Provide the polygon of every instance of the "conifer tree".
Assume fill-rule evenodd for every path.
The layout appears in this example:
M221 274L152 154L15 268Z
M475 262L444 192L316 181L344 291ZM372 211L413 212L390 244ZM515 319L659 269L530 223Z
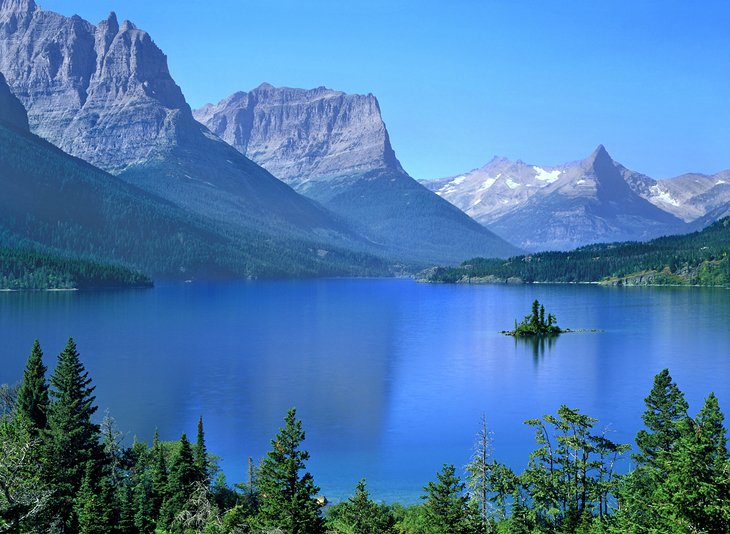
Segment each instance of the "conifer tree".
M91 381L81 362L73 339L69 338L66 348L59 356L57 365L51 380L51 395L54 399L48 410L48 424L43 436L44 450L44 471L46 480L54 491L52 499L51 511L60 518L68 530L73 531L78 530L73 508L74 498L82 483L88 463L93 462L95 470L101 457L101 449L99 443L99 426L92 423L91 417L96 410Z
M321 504L315 498L319 489L314 483L312 475L306 471L305 463L309 458L308 451L299 449L305 437L301 422L296 419L296 411L292 407L285 418L285 425L272 442L272 448L262 462L258 479L258 488L262 497L258 518L264 528L278 528L290 534L316 533L323 531L323 523L320 513Z
M210 481L209 466L206 449L202 415L199 418L197 429L197 436L195 448L195 465L199 474L198 480L207 487L210 485Z
M150 508L152 517L158 517L168 489L168 472L164 449L159 440L158 432L155 431L151 453L150 498Z
M133 488L133 493L134 525L138 532L145 534L154 532L158 514L154 513L150 490L143 480L139 480Z
M438 534L454 534L467 533L470 525L468 498L464 493L465 486L455 473L454 465L444 465L442 469L437 475L437 481L428 483L425 488L426 494L422 497L425 501L426 522L429 533Z
M192 495L194 488L194 484L198 479L198 472L194 460L193 450L185 434L182 434L180 441L179 449L170 468L165 499L161 507L159 523L163 528L168 529L172 527L176 516L181 512Z
M351 531L360 534L386 534L394 531L395 520L387 508L372 501L366 488L365 479L358 481L354 496L340 505L336 510L334 519L337 524L341 524Z
M140 531L135 528L135 518L134 495L132 487L128 484L124 484L119 490L119 507L120 511L118 529L119 534L136 534Z
M108 477L103 477L97 481L96 468L91 460L86 466L84 479L75 499L75 513L77 517L79 534L107 534L113 531L118 522L115 512L116 508L110 483Z
M695 419L685 419L678 425L681 436L672 449L659 457L666 475L661 481L653 503L660 511L664 528L680 528L690 532L730 532L730 480L726 471L728 458L726 431L723 425L724 418L715 395L711 393Z
M48 386L46 379L46 373L47 369L42 360L43 354L39 342L35 339L25 370L22 384L18 390L16 403L17 411L30 422L30 431L35 435L39 431L45 429L47 425L47 414L49 405Z
M641 465L657 466L657 459L662 452L669 451L680 436L677 423L687 417L688 405L683 394L672 380L667 368L654 377L654 384L650 393L645 399L646 409L642 417L644 423L648 430L639 430L635 441L640 452L635 457L636 461Z

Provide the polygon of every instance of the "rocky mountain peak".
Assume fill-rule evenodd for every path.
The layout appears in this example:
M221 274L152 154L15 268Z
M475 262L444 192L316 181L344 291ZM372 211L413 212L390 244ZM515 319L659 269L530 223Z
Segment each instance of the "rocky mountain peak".
M26 111L19 100L14 96L6 82L4 76L0 73L0 123L24 131L28 131L29 127Z
M37 6L33 0L0 0L0 13L4 13L27 14L31 13L37 9Z
M264 83L249 92L238 92L214 105L210 104L194 112L195 118L224 140L280 178L296 187L305 182L337 179L359 175L373 171L403 171L391 146L377 99L371 94L366 95L348 94L323 87L306 90L297 88L277 87Z
M613 165L614 161L605 148L603 144L599 144L594 150L584 161L587 166L592 167L600 166L604 166L608 164Z
M10 87L26 108L31 130L67 152L111 172L120 172L130 165L150 160L179 141L182 123L198 128L180 89L169 74L166 57L147 34L128 21L119 22L114 11L96 26L76 16L67 17L35 7L32 1L3 0L3 9L34 9L32 17L0 17L0 72L4 73Z

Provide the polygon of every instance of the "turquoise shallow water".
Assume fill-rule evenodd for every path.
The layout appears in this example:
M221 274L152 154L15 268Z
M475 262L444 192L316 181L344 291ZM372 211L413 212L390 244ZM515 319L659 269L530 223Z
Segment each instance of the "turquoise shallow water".
M204 415L208 448L220 456L230 483L245 479L247 457L264 455L289 406L296 406L307 433L305 445L311 452L310 470L330 500L347 497L362 476L377 499L417 502L422 488L444 463L467 464L482 412L494 436L494 457L519 469L526 463L534 438L523 420L555 411L562 402L600 419L600 427L608 426L615 440L632 442L654 374L667 366L696 413L707 393L715 390L725 411L730 410L730 291L692 288L612 288L558 285L504 286L460 286L419 284L408 280L360 279L261 282L162 284L154 289L111 292L0 293L0 382L18 381L34 338L39 337L50 368L69 334L76 339L82 358L95 383L100 415L108 408L129 439L149 440L157 427L163 439L177 439L182 431L194 436L198 415ZM536 297L556 316L561 327L599 329L603 332L566 334L540 347L498 334L527 313Z

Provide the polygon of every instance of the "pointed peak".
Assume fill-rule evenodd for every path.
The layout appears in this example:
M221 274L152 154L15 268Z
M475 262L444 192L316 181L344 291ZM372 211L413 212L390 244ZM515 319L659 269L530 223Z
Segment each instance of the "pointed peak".
M8 13L20 13L27 14L31 13L37 9L37 5L36 5L34 0L0 0L0 11Z
M253 90L268 90L275 89L275 87L267 82L264 82L262 83Z
M137 28L132 22L128 20L124 20L120 28L120 32L123 32L137 30Z
M592 165L598 162L607 161L613 163L613 159L602 144L599 144L590 155L586 158L585 162Z
M113 11L111 11L106 19L99 23L98 27L104 30L106 34L116 35L119 31L119 25L116 13Z

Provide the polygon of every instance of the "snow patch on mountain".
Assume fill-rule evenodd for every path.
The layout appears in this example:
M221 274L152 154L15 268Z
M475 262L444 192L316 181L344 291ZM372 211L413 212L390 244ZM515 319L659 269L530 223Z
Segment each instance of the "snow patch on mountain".
M680 202L672 197L670 193L661 189L659 185L655 185L650 188L653 200L656 202L667 204L676 207L680 205Z
M535 178L540 181L547 182L545 183L549 184L553 183L558 180L562 172L558 170L549 171L537 166L533 166L533 168L537 174L536 174Z

